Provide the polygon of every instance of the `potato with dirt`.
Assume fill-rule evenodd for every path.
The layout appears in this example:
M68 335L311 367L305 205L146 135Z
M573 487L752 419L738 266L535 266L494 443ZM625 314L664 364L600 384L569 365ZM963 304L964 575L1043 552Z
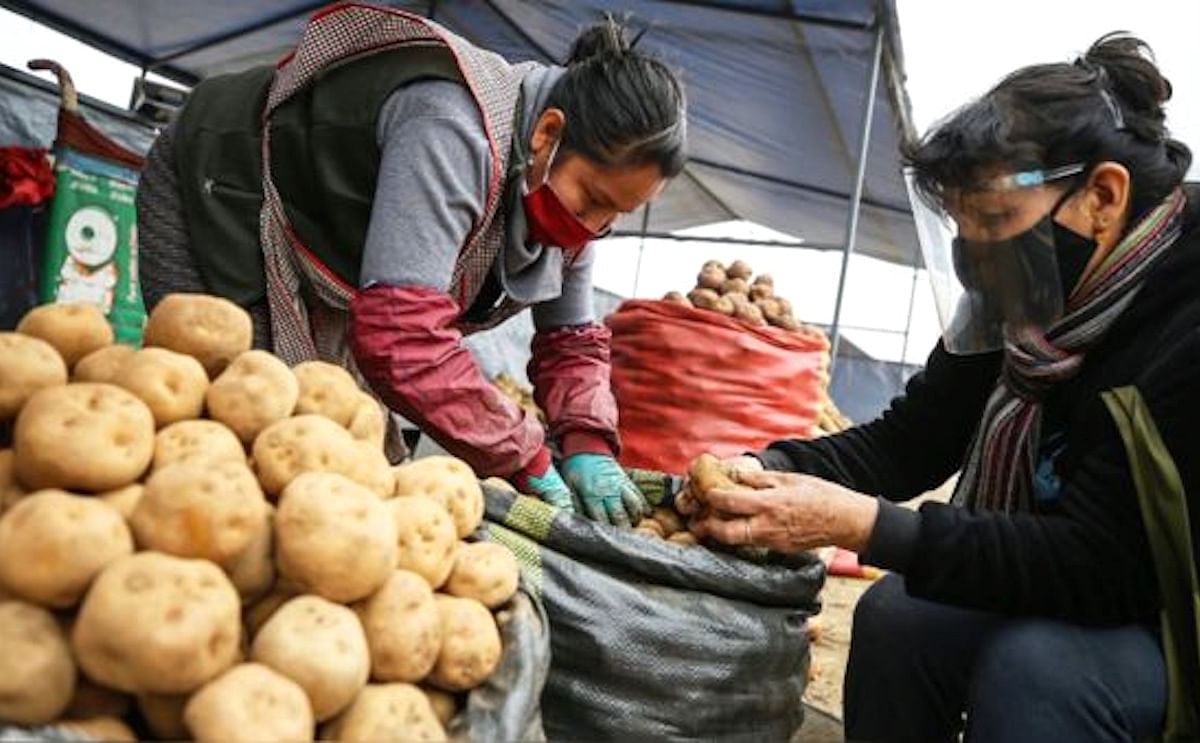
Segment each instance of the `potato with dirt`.
M517 591L520 573L516 559L511 551L502 545L489 542L462 544L455 554L454 566L444 587L445 593L456 597L474 599L493 611L508 602Z
M702 309L717 310L721 297L719 293L715 290L710 288L701 288L699 287L688 293L687 298L694 307Z
M123 517L101 501L56 490L43 490L27 496L0 517L0 584L11 594L48 608L65 609L77 604L97 574L110 563L133 552L133 539Z
M379 682L418 682L427 676L438 659L442 642L441 618L435 602L433 592L421 576L405 570L396 570L380 590L354 607L364 628L371 657L371 678Z
M327 720L345 708L368 682L371 664L366 637L358 618L352 610L316 596L307 595L295 598L280 607L258 632L251 645L250 656L253 661L267 666L298 684L306 693L316 721Z
M470 466L461 460L448 456L429 456L394 468L395 484L395 493L397 497L421 496L429 498L441 504L451 515L454 521L458 538L464 538L475 530L482 521L484 505L480 484Z
M30 397L36 392L44 388L65 385L68 378L67 366L56 349L44 340L11 332L0 332L0 421L14 418Z
M228 578L217 566L208 561L179 558L155 552L139 552L112 562L99 574L85 598L72 631L72 648L82 670L93 680L111 688L130 693L183 694L191 692L235 663L240 651L241 623L239 598Z
M67 641L60 626L51 613L39 607L18 600L0 600L0 720L25 726L42 725L59 717L72 699L76 682L76 670Z
M74 366L71 373L71 381L82 382L93 382L112 383L122 365L135 353L136 349L131 346L123 344L113 344L98 349L90 353L78 361Z
M233 431L244 444L252 444L259 434L270 426L291 416L295 408L299 395L299 384L290 368L279 359L267 352L255 350L239 354L213 381L206 394L206 406L210 418L223 424Z
M156 435L152 469L156 471L170 464L193 460L218 462L225 461L247 462L247 455L237 435L225 425L213 420L199 419L181 421L162 428Z
M292 369L299 383L300 393L296 408L296 414L313 414L324 415L343 427L348 427L360 403L361 390L349 372L337 365L321 361L302 362Z
M396 563L398 538L395 521L384 502L361 485L335 473L303 473L283 491L276 514L276 563L281 576L295 582L301 589L340 603L349 603L363 599L380 588L391 574Z
M264 665L257 663L243 663L232 668L203 687L190 698L184 710L184 722L193 739L199 743L258 743L262 741L307 741L312 739L314 731L313 711L304 689L294 681Z
M134 353L121 365L111 383L124 388L141 398L150 409L159 428L181 421L199 418L204 410L205 395L210 383L203 366L192 357L162 348L144 348Z
M446 741L446 734L427 696L416 686L404 683L370 684L362 690L346 710L322 729L321 739L340 741L344 743L375 743L379 741Z
M134 535L140 547L180 557L205 559L219 564L240 556L249 546L267 519L267 503L257 480L245 463L238 461L209 462L192 460L172 464L154 472L146 482L145 489L131 520Z
M219 297L201 294L175 293L164 297L150 312L144 332L144 344L148 347L162 347L194 357L203 365L210 379L214 379L240 354L251 349L253 342L253 328L249 313L229 300Z
M394 498L386 503L393 516L397 530L397 567L418 574L434 589L441 588L449 576L454 564L454 553L458 546L457 532L452 518L442 505L430 498L409 496Z
M44 340L56 349L69 369L89 353L114 343L114 331L101 310L95 305L85 303L67 304L45 304L30 310L19 322L16 329L18 333Z
M153 455L155 428L153 415L145 403L131 393L117 386L97 383L74 383L42 389L29 398L17 419L14 436L17 476L30 489L58 488L78 492L103 492L126 486L140 478L150 464ZM69 456L84 452L87 456Z
M355 481L364 476L362 465L362 453L357 442L347 430L323 415L305 414L282 420L268 427L254 441L252 452L254 466L265 492L271 496L277 495L291 482L302 474L310 472L336 473Z
M435 596L442 623L442 646L436 663L426 682L446 691L459 692L478 687L491 676L499 662L502 650L499 631L491 612L479 602L471 599L439 595Z

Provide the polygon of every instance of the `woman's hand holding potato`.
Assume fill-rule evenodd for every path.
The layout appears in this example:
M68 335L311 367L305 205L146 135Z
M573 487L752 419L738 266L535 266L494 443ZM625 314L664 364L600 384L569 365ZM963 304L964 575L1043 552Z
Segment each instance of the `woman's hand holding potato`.
M707 512L691 522L691 531L700 538L708 537L732 546L750 545L764 547L783 554L794 554L820 546L833 545L860 552L866 547L874 527L878 506L874 498L810 475L792 473L740 471L736 473L737 484L748 488L717 488L706 493Z

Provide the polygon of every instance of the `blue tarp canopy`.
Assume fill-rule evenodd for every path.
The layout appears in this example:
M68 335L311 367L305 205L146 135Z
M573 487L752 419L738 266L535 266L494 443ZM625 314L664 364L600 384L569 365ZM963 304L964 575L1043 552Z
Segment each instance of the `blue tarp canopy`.
M634 27L650 27L640 43L683 71L690 100L691 162L687 170L649 210L646 230L655 234L730 219L750 220L803 239L810 247L844 248L873 69L879 70L855 252L907 264L915 260L915 237L897 159L897 142L911 129L894 0L428 0L387 4L433 18L461 35L512 60L560 61L579 30L608 12L630 15ZM0 4L139 66L185 83L276 60L296 43L308 14L323 5L309 0L207 0L187 3L137 0L0 0ZM645 214L629 216L618 229L640 233Z

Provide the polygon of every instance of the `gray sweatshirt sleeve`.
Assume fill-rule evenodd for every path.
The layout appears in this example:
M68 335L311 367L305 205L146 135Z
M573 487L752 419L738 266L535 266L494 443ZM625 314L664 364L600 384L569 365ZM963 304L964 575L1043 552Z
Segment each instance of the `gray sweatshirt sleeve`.
M574 326L592 323L595 315L592 288L592 276L595 257L595 243L590 243L584 250L572 266L567 269L563 282L562 293L558 298L535 305L532 310L535 327L539 332L559 327Z
M361 288L376 284L428 287L440 291L448 291L455 261L470 232L482 217L492 161L480 113L466 88L451 81L428 80L411 83L391 95L382 107L377 125L377 138L382 154L360 273Z

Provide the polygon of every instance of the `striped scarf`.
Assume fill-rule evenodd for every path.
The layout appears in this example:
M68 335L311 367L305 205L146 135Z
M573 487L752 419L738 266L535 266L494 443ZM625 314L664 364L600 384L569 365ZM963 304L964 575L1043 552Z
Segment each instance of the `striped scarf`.
M1002 373L988 401L955 491L953 502L974 509L1027 512L1033 509L1033 477L1037 464L1043 399L1053 387L1074 377L1081 368L1086 354L1103 336L1135 298L1145 278L1158 259L1181 234L1185 196L1178 189L1145 216L1128 233L1102 263L1086 275L1070 295L1066 314L1043 333L1037 332L1006 340Z

